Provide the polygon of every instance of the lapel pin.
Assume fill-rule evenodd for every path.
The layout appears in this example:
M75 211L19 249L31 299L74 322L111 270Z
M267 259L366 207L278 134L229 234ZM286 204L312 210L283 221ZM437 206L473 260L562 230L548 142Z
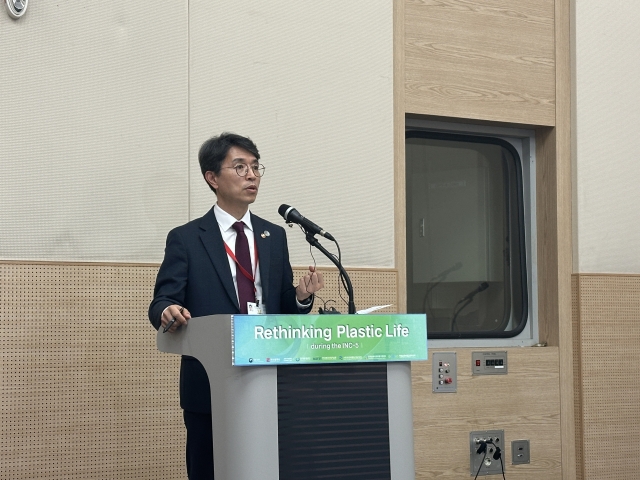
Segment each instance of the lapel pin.
M265 230L261 235L262 238L265 238L270 236L270 235L269 231Z

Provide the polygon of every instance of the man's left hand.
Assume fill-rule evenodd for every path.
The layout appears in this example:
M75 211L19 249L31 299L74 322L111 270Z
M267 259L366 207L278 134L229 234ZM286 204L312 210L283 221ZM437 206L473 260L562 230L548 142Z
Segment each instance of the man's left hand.
M300 279L299 284L296 288L296 296L298 301L302 302L309 298L310 296L324 287L324 280L321 272L317 271L315 267L309 266L309 272L305 276Z

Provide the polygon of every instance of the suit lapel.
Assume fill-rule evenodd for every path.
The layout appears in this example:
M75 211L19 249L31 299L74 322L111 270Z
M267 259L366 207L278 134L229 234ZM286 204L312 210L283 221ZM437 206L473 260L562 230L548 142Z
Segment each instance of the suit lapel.
M269 292L269 282L271 247L271 243L270 236L263 236L261 235L267 231L267 225L262 219L252 214L251 215L251 219L254 235L257 245L259 262L259 266L263 297L261 302L266 303Z
M213 208L201 219L200 226L201 231L200 236L202 242L228 296L235 306L239 309L238 301L227 256L225 250L220 229L215 216Z

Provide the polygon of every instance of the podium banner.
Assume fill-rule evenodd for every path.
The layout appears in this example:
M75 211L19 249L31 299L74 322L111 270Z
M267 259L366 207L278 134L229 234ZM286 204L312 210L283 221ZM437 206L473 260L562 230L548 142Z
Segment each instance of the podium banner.
M331 363L386 362L427 360L426 314L393 315L233 315L232 320L232 364L238 366Z

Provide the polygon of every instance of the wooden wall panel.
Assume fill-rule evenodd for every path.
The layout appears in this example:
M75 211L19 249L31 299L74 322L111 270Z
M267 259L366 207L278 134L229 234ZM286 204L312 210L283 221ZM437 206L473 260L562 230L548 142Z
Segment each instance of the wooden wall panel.
M0 262L0 359L2 363L0 402L2 414L0 418L0 478L13 480L52 479L183 479L186 475L184 469L184 430L178 397L179 357L160 353L155 348L155 331L146 318L158 265L71 264ZM355 299L358 309L378 304L397 304L397 274L396 270L348 269L357 294ZM338 309L347 312L339 303L338 279L334 269L320 269L325 273L326 289L322 291L323 298L336 300ZM298 267L296 276L305 270Z
M458 393L432 394L431 362L413 362L412 367L416 479L452 479L470 478L468 432L475 430L504 429L507 444L503 451L506 478L510 480L540 479L553 480L562 478L561 465L558 347L538 348L507 348L509 375L491 376L471 376L471 352L484 349L450 349L442 351L456 351L458 366ZM517 439L529 439L531 443L531 464L511 466L510 442Z
M394 210L394 240L395 252L394 259L396 268L398 272L398 290L399 312L405 313L407 300L406 295L407 284L406 275L406 208L405 131L406 125L405 118L406 114L405 99L405 45L404 41L405 31L405 5L404 0L394 0L394 76Z
M558 413L557 462L522 478L546 478L558 474L565 480L573 480L576 476L574 380L574 332L571 314L571 285L572 259L571 229L570 74L570 2L566 0L496 0L398 0L402 2L405 24L397 30L395 41L404 43L403 62L404 91L396 96L405 106L405 113L463 122L513 126L536 125L537 159L538 278L540 341L548 343L556 354L553 370L558 376L552 388L558 389L554 411ZM438 462L436 455L426 452L423 456L444 470L428 469L420 473L428 478L442 475L453 478L457 474ZM443 428L441 437L449 446L452 433ZM403 150L396 146L396 164L401 167ZM404 204L397 202L396 215L404 215ZM525 357L536 354L530 348L517 352ZM461 404L473 400L460 395L454 402ZM399 264L407 261L401 251L396 257ZM398 232L397 246L404 240L404 231ZM404 142L404 137L396 132L396 143ZM483 422L479 414L469 421ZM458 452L458 460L468 451Z
M405 0L405 97L407 113L532 125L555 125L555 86L554 0L540 0L533 2L524 0Z
M536 203L538 231L538 250L539 308L539 337L541 341L557 347L559 341L558 252L557 174L556 135L556 130L552 128L541 128L536 131L536 170L537 182Z
M574 480L576 476L575 415L574 407L573 336L571 294L571 276L573 271L572 218L572 201L571 120L571 0L554 0L555 95L556 99L555 124L556 187L555 206L557 218L557 259L558 334L561 404L562 463L564 480Z
M578 416L579 427L575 430L582 431L582 467L584 480L629 480L638 478L640 470L640 458L637 453L640 442L640 376L638 368L640 361L640 275L588 274L577 274L574 283L577 299L577 317L579 337L576 341L580 346L580 359L581 375L578 387L582 406Z

